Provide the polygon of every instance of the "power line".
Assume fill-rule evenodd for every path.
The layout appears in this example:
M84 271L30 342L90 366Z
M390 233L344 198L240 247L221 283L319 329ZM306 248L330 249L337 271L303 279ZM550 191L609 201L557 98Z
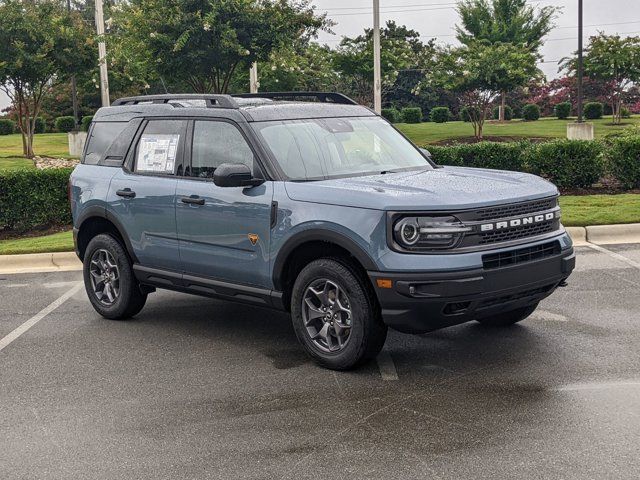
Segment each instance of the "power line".
M457 6L459 2L449 2L445 3L422 3L414 4L398 5L394 5L380 6L381 9L398 8L426 7L441 6ZM357 10L363 10L363 13L371 13L372 11L369 6L365 5L366 6L344 7L336 7L324 8L320 10L327 11ZM531 0L531 3L558 3L558 0Z

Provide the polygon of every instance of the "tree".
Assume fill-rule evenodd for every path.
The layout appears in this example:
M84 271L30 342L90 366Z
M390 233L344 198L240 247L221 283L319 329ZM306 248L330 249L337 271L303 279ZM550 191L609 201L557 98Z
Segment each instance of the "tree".
M527 0L462 0L458 5L457 9L461 19L461 25L456 26L457 38L462 44L467 45L480 40L491 44L508 43L524 47L537 54L544 38L554 26L553 21L558 11L558 7L547 6L542 8L536 8L527 4ZM524 85L505 85L506 90L501 91L501 107L500 120L504 121L504 110L506 93L513 88Z
M22 2L18 0L3 0L0 4L0 85L12 101L17 117L17 124L22 136L24 155L30 158L34 156L33 143L36 119L40 113L43 100L54 84L65 80L71 72L84 70L90 68L93 55L93 40L86 26L77 12L67 12L60 0L45 0L37 2Z
M593 79L610 83L611 89L611 94L609 98L613 113L613 120L615 124L621 123L622 107L625 93L634 83L640 81L640 37L629 37L623 38L618 35L609 36L602 33L598 35L591 37L588 45L584 52L584 71L586 75ZM564 61L563 68L572 74L576 72L577 58L569 58Z
M349 91L356 101L365 104L373 104L373 29L365 29L364 34L353 38L344 37L335 53L335 67L341 77L343 84L343 89ZM420 34L403 26L398 26L394 21L388 21L380 33L381 39L381 76L383 98L393 86L400 72L413 69L420 70L421 56L425 53L425 47L420 39Z
M460 93L462 104L468 107L471 122L474 129L474 134L477 139L483 139L483 126L495 98L510 85L522 83L540 73L536 66L536 58L528 48L509 44L489 44L476 42L466 46L450 49L446 54L442 55L442 60L431 79L435 84Z
M113 61L122 65L122 70L131 78L144 79L146 84L159 78L184 83L197 93L226 93L238 66L268 61L271 53L303 39L309 39L320 30L330 27L325 15L316 15L308 0L224 0L131 0L131 2L116 5L111 10L113 14L111 46Z

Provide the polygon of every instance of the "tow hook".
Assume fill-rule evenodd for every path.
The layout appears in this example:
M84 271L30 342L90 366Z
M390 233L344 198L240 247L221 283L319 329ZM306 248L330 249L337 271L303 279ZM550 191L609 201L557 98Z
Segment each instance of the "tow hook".
M568 282L567 284L566 280L564 280L560 282L558 286L560 287L564 287L568 286Z

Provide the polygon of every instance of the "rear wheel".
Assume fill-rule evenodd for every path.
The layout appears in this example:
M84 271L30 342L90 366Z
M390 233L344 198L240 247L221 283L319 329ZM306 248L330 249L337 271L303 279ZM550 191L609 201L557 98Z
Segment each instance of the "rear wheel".
M530 316L534 312L538 305L536 302L535 304L495 315L489 317L476 320L482 324L482 325L490 327L505 327L510 326L523 320Z
M143 307L146 301L147 295L141 291L139 284L135 278L130 260L126 252L120 243L109 234L99 234L89 242L84 255L83 272L85 288L90 301L97 312L104 317L110 319L124 319L129 318L138 313Z
M291 304L292 320L297 337L307 352L316 362L325 367L337 370L348 369L376 356L384 344L388 328L382 321L374 294L359 273L348 264L337 259L323 258L310 263L300 273L293 287Z

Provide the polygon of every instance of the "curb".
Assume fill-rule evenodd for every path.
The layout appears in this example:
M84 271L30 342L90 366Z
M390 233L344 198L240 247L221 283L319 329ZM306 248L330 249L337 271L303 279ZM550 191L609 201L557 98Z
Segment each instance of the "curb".
M82 271L82 264L74 252L58 252L56 253L22 254L16 255L0 255L0 274L10 274L65 271ZM591 244L601 244L640 243L640 223L634 224L607 225L599 226L575 227L566 227L566 231L570 236L575 246L583 246Z
M53 253L24 254L12 255L0 255L0 274L6 274L29 273L67 271L75 271L82 270L82 264L74 252L57 252Z

